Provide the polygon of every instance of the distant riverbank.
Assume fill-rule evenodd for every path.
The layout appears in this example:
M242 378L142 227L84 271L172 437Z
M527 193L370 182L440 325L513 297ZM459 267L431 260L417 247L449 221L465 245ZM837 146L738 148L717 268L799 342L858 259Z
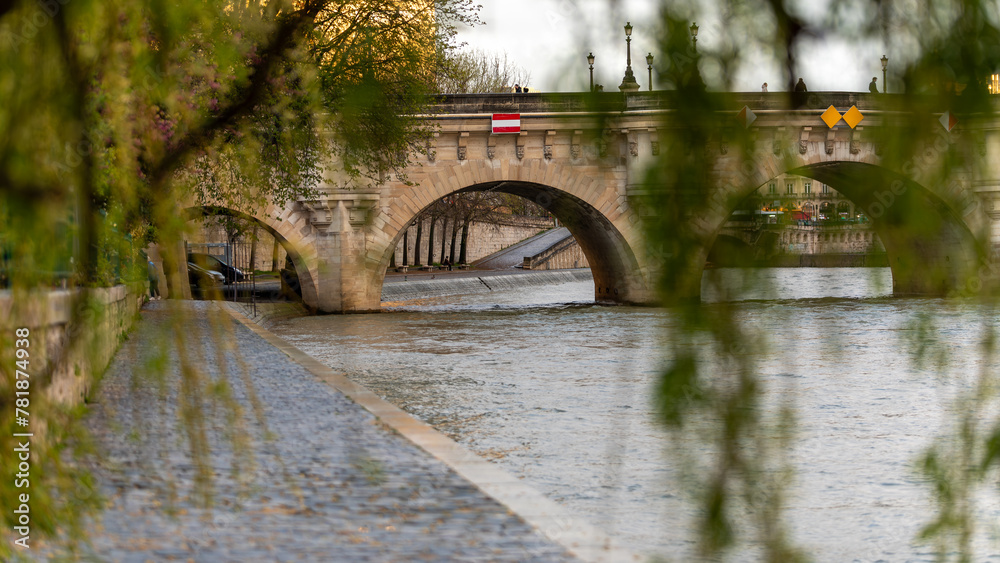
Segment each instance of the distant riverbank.
M756 259L745 255L731 255L725 254L712 257L708 267L769 268L788 268L809 267L832 268L875 267L889 267L888 256L884 253L834 253L812 254L796 254L790 253L773 255L766 258Z

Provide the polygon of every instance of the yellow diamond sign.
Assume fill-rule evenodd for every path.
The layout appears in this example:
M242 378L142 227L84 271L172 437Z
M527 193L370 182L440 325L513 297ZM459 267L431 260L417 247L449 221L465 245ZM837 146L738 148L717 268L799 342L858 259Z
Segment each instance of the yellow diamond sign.
M841 114L832 105L822 114L821 119L829 126L827 127L832 128L841 120Z
M852 106L843 116L844 121L853 129L865 118L861 113L856 107L857 106Z

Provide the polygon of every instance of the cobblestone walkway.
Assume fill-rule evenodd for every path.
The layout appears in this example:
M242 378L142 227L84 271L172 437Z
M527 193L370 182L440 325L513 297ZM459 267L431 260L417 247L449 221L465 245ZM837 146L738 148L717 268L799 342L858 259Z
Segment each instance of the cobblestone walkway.
M381 425L375 418L209 302L157 302L147 305L130 339L123 345L103 381L91 414L85 419L105 457L93 469L108 506L90 534L80 559L127 562L164 561L407 561L569 561L571 556L440 462ZM190 315L181 327L192 354L214 380L228 380L231 396L241 411L237 425L218 407L206 408L215 507L200 509L192 496L196 472L178 416L176 384L180 379L170 307L181 307ZM225 353L229 375L220 375L220 356L213 342L211 321L222 327L249 368L244 376L233 353ZM253 465L234 475L234 453L229 434L250 439ZM159 344L167 346L165 386L144 375L156 361ZM253 393L266 417L263 426L254 414Z

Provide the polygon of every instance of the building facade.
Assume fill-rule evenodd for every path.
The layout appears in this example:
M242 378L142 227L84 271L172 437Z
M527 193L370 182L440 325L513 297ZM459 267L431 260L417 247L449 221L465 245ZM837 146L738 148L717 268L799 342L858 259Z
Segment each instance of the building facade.
M864 223L868 220L861 209L857 208L855 204L827 185L810 178L792 175L781 175L762 185L755 193L756 199L753 206L756 210L776 212L780 212L786 221L805 220L816 222L837 221L841 222Z

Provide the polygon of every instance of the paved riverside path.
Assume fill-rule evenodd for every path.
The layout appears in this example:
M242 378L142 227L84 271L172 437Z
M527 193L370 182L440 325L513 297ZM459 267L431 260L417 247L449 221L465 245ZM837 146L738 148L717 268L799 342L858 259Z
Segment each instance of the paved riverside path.
M568 553L438 460L384 426L375 417L210 302L159 302L150 303L106 374L85 422L94 434L103 461L93 463L96 480L108 501L106 510L87 532L91 546L83 548L82 560L134 562L159 561L511 561L572 561ZM188 454L184 431L178 426L177 395L142 375L164 345L170 348L165 380L174 385L180 377L172 335L182 330L190 354L215 381L225 377L241 410L242 427L236 430L220 407L205 407L206 431L214 454L209 459L214 482L214 509L199 509L191 497L196 470ZM250 440L254 464L235 476L228 431ZM233 344L248 369L242 373L232 349L225 353L230 375L222 377L212 331ZM180 325L173 324L169 309L180 309L187 317ZM254 415L253 394L265 416L266 430Z

